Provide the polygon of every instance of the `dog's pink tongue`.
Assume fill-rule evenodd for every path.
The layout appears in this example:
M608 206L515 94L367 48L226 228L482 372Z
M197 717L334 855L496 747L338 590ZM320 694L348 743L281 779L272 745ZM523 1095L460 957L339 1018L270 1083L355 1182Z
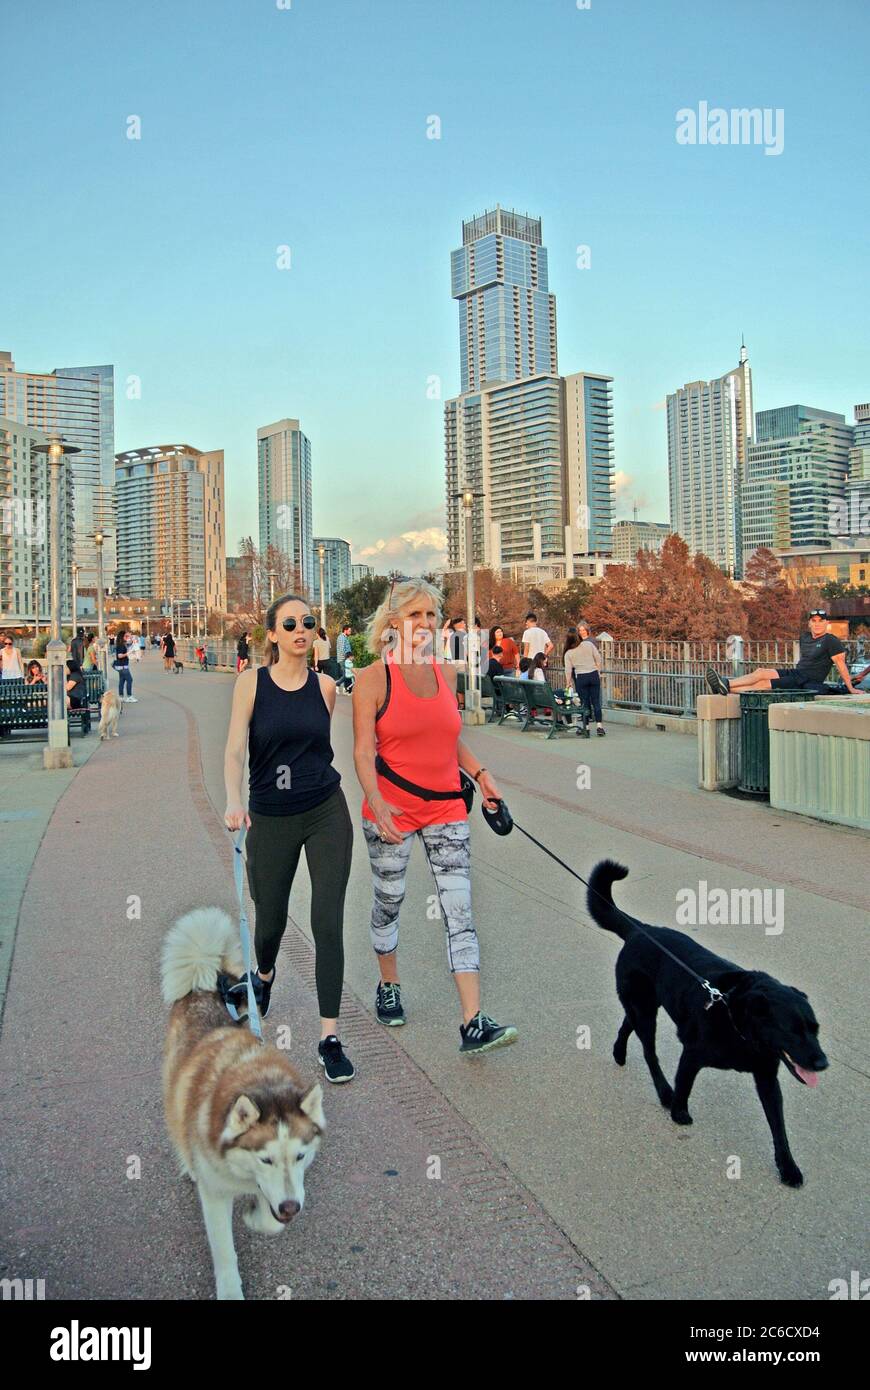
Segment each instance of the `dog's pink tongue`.
M818 1085L819 1079L819 1075L817 1072L809 1071L794 1063L795 1069L798 1075L807 1086L814 1087Z

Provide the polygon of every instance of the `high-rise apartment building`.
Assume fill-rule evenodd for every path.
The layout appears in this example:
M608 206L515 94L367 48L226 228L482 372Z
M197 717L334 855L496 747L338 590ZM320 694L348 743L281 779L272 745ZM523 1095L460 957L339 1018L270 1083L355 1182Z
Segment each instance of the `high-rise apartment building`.
M667 396L668 455L671 528L685 539L690 551L704 553L726 573L738 578L742 572L741 487L754 434L751 371L745 346L741 346L738 366L716 380L691 382Z
M114 581L116 562L114 504L114 382L112 365L57 368L50 374L17 371L10 352L0 351L0 415L48 434L57 433L81 451L69 458L73 492L74 536L73 560L79 565L79 588L96 587L97 561L93 533L101 529L106 537L103 550L104 582L108 585Z
M472 517L474 563L494 567L572 577L576 559L610 554L613 517L614 467L612 377L586 372L558 376L555 298L548 290L546 252L541 243L541 221L498 208L463 224L463 247L452 253L452 293L460 302L461 394L445 402L445 448L448 568L465 566L465 516L461 493L468 489L475 494Z
M226 608L226 578L224 532L224 451L202 451L183 443L129 450L116 456L116 497L118 532L118 571L120 592L167 602L174 599L221 610Z
M360 563L351 565L351 583L355 583L362 579L374 576L374 567Z
M46 454L37 451L37 447L47 444L49 436L43 432L0 415L0 624L32 623L35 616L47 623L50 612L50 573L52 534L50 499L50 465ZM72 470L66 460L62 467L62 511L60 563L61 613L64 622L72 622L71 569L74 541Z
M638 551L660 552L667 537L673 533L669 525L628 519L615 522L612 533L613 539L612 556L613 562L622 565L636 565Z
M832 543L834 513L843 500L854 431L842 414L796 405L759 412L756 417L756 442L749 447L747 465L742 487L742 536L744 564L755 550L762 546L779 551L812 549Z
M259 537L261 555L272 547L286 556L299 576L299 586L304 592L313 593L312 543L313 539L312 512L311 447L297 420L286 418L257 430L258 466Z
M844 507L836 528L838 534L846 534L866 540L870 535L870 402L854 406L853 444L849 453L849 468L844 497Z
M555 296L549 292L547 253L541 242L541 220L497 207L462 223L462 246L451 253L451 295L460 302L461 392L473 391L490 382L506 382L543 374L555 375L558 370Z
M319 550L322 545L324 550L323 565L323 604L331 604L335 594L350 586L352 579L351 552L349 543L339 538L331 537L315 537L313 541L312 560L312 569L313 583L312 595L317 605L321 602L320 579L320 561Z

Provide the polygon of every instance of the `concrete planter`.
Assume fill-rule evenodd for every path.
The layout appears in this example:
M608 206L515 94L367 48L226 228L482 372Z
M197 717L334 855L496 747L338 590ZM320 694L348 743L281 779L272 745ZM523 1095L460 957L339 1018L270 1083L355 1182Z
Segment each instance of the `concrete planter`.
M870 831L870 698L846 696L772 707L769 713L770 751L770 804L774 807Z

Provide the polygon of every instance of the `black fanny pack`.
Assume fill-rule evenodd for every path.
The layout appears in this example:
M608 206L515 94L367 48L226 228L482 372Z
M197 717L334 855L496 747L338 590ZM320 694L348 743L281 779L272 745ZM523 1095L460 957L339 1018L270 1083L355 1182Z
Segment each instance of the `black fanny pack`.
M406 779L390 768L381 755L377 754L375 758L375 766L376 772L401 789L426 801L462 799L469 815L472 809L475 786L475 782L460 768L460 790L438 791L424 788Z

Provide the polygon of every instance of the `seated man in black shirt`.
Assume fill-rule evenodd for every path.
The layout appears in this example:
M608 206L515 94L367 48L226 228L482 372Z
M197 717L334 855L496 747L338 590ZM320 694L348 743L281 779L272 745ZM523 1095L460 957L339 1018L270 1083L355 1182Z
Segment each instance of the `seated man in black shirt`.
M729 679L724 678L712 667L708 667L706 677L709 688L716 694L740 693L746 691L803 690L809 693L823 693L825 681L833 660L849 694L858 693L853 686L845 657L846 648L839 639L827 631L827 612L815 609L809 616L809 631L802 634L800 640L800 658L797 666L779 669L761 668L745 676Z

